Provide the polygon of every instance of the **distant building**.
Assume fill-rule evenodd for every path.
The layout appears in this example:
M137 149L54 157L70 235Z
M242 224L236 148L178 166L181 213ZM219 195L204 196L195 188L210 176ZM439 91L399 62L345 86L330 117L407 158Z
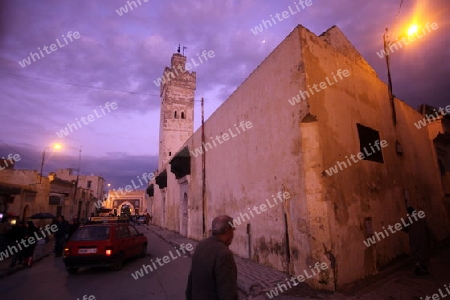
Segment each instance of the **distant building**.
M0 171L0 213L7 213L18 216L22 219L26 219L35 213L44 212L49 212L56 216L63 215L69 220L75 217L82 218L86 218L96 211L94 204L98 199L103 199L103 190L104 180L101 176L91 175L87 176L83 175L78 176L78 186L77 183L77 175L74 175L72 169L65 169L50 173L48 177L41 177L39 173L35 170L17 170L12 167L8 167Z
M96 175L79 175L75 174L73 169L68 168L66 169L60 169L53 173L56 177L67 181L74 182L77 188L75 199L76 199L75 207L72 212L73 213L72 217L87 218L96 213L96 208L95 204L100 200L104 200L104 187L105 181L103 177Z
M56 176L55 173L50 173L49 176L50 183L49 204L49 212L57 216L63 215L68 220L72 218L76 209L77 204L74 197L76 180L70 181L61 179Z
M104 207L112 209L111 213L115 215L121 215L125 211L125 207L128 207L131 215L139 215L146 214L148 211L147 207L148 197L145 190L134 190L130 192L125 193L121 193L114 190L108 192L107 200Z
M379 237L389 225L393 226L406 216L406 206L411 205L424 212L439 239L449 236L448 187L448 133L443 133L443 122L420 129L413 125L424 117L399 99L390 100L387 86L336 26L319 36L298 25L249 76L196 132L192 134L195 75L184 73L163 84L161 88L161 119L158 175L150 187L153 222L197 240L209 235L212 218L227 213L235 218L235 238L230 248L236 254L293 275L302 274L316 263L326 263L330 268L305 281L314 288L335 290L377 272L396 258L409 251L407 235L402 232L393 233L367 247L366 239ZM163 72L173 71L180 63L183 67L187 58L177 52L172 58L171 67ZM185 118L179 118L179 112L186 112Z
M49 194L50 186L48 178L44 177L40 181L40 174L35 170L20 170L12 168L7 168L0 171L0 213L4 214L7 213L25 220L32 215L39 212L48 212L49 206Z
M444 108L436 108L422 103L418 110L424 117L423 119L415 123L415 126L422 128L427 127L430 138L433 142L434 148L434 156L438 166L441 182L441 186L444 198L444 202L448 213L450 216L450 105L448 105ZM424 124L428 124L425 126L421 126Z

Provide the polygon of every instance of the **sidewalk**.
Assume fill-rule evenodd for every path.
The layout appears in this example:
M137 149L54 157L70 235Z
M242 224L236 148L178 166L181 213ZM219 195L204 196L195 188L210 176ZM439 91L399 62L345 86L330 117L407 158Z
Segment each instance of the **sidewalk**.
M314 290L302 283L275 298L281 300L298 299L418 299L438 293L439 288L445 292L444 284L450 285L450 238L440 243L432 258L430 269L430 275L422 276L416 276L412 274L412 262L410 258L404 259L384 269L380 273L343 288L340 292L330 292ZM276 287L277 283L285 283L285 278L292 278L288 274L266 267L246 259L235 256L238 272L238 288L249 296L249 299L259 300L268 299L266 292ZM182 236L175 232L151 224L146 227L171 245L177 247L183 244L191 243L196 248L198 242Z
M49 243L43 244L37 244L34 250L33 257L33 264L50 255L54 247L54 241L53 239L48 242ZM10 268L9 265L11 264L12 260L12 256L9 256L9 257L1 261L0 262L0 279L4 277L15 273L16 272L21 270L27 268L26 266L17 264L14 267Z
M287 274L256 263L250 260L241 258L235 255L235 260L238 272L238 288L253 299L265 299L263 296L257 296L263 294L267 291L269 291L275 287L277 283L284 282L286 278L291 278ZM151 224L147 227L165 241L174 246L177 247L181 245L189 243L193 245L195 250L198 242L184 237L177 233L160 227L156 225ZM312 293L319 294L323 294L325 293L315 291L311 289L305 284L303 285L307 295L311 295ZM283 298L279 297L278 299L299 299L298 297L292 298Z

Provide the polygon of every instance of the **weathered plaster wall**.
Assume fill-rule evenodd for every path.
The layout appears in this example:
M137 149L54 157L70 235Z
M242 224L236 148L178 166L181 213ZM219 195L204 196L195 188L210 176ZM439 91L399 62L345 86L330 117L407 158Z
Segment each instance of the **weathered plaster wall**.
M167 167L167 181L168 187L166 194L166 205L165 209L166 217L166 227L172 230L179 232L180 230L180 187L177 179L176 181L175 176L170 170L170 164Z
M233 243L230 248L239 255L293 274L300 274L316 261L310 254L310 243L308 206L304 199L305 187L301 163L302 149L302 137L299 122L306 112L305 103L293 106L287 101L301 89L304 83L303 64L298 33L294 31L278 46L205 123L205 141L211 143L211 138L232 131L236 136L215 146L206 152L206 191L207 211L206 220L207 232L211 227L211 221L216 215L227 214L239 219L246 213L250 219L237 226ZM189 199L190 237L202 239L202 198L201 189L202 171L201 154L196 157L192 154L201 144L201 128L187 142L191 155L191 195ZM290 195L289 199L271 208L266 202L279 203L272 200L272 194L276 197L279 192L286 192ZM251 122L252 127L237 134L236 126L243 122ZM253 217L248 209L263 204L267 204L267 210L259 214L252 210ZM290 254L287 253L287 241L290 245ZM246 229L250 223L249 235ZM318 285L319 278L313 280ZM326 256L322 262L328 262ZM328 281L320 286L327 286Z
M448 226L439 228L439 224L447 224L441 200L437 194L439 188L436 165L433 159L431 144L426 131L418 131L413 123L423 117L404 103L396 99L397 127L393 125L391 108L386 85L377 78L369 66L355 59L355 55L346 56L326 42L304 29L301 34L303 43L308 46L302 47L308 85L318 84L324 81L339 69L349 71L350 75L308 99L311 114L317 119L316 125L320 133L318 137L323 157L322 172L333 166L339 161L346 161L346 156L355 155L360 151L359 138L356 123L378 130L381 139L387 141L388 146L382 149L384 164L365 160L359 161L331 176L324 175L323 179L317 179L323 187L324 199L327 203L328 220L321 221L325 227L329 225L331 232L331 252L336 260L336 280L337 287L374 273L397 256L408 251L406 234L398 232L368 248L362 243L367 237L365 233L365 219L371 217L374 231L383 231L383 226L394 225L406 216L404 189L408 190L411 204L418 209L424 209L440 238L448 234ZM396 152L396 139L403 146L404 152L400 157ZM346 38L335 32L331 38L343 40L338 45L345 44Z
M16 214L23 218L24 209L28 204L28 217L35 213L42 212L48 212L49 208L50 208L48 203L50 186L49 181L47 177L42 177L41 183L39 183L39 175L37 171L33 170L26 170L6 169L0 171L0 182L10 184L21 186L24 191L19 195L15 195L13 203L8 204L8 212ZM35 197L31 196L33 195L32 191L36 192Z
M152 223L160 226L165 227L163 220L163 212L164 214L163 207L163 194L156 183L153 180L152 184L154 184L154 195L152 203Z
M212 219L219 214L227 214L239 219L246 213L250 219L237 226L231 249L239 255L293 274L301 274L316 262L326 262L330 268L307 283L317 288L333 289L373 273L399 255L408 251L407 236L402 232L395 233L371 247L366 247L363 242L366 238L365 219L371 218L374 231L381 231L384 226L393 225L406 215L404 196L408 190L411 204L425 211L440 238L448 235L448 225L438 228L440 224L448 224L440 198L435 195L439 188L436 165L433 160L432 145L425 131L421 132L412 124L422 117L403 102L396 100L397 123L394 127L386 85L378 79L375 73L337 28L333 28L320 38L299 25L260 65L205 123L205 138L213 147L206 152L206 233L209 234ZM185 143L191 152L191 166L188 213L189 219L188 237L199 240L203 238L202 219L202 155L193 155L202 145L201 128ZM387 141L388 147L382 149L384 163L360 161L331 176L325 176L324 171L350 155L360 152L359 140L356 122L379 131L381 139ZM168 167L168 187L163 201L161 191L155 186L154 210L156 223L178 231L181 199L179 185ZM349 71L350 75L297 104L291 105L288 100L315 84L324 81L339 69ZM289 199L258 214L248 212L256 205L266 204L280 192L289 192ZM214 145L211 138L231 131L237 135ZM243 122L251 122L252 127L237 134L236 126ZM395 144L397 140L404 148L403 156L397 155Z

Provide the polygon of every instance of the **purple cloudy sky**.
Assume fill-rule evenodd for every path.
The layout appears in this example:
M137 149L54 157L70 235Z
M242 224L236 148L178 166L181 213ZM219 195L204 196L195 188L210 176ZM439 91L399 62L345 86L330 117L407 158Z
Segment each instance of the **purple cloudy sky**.
M53 0L0 0L0 81L1 99L0 122L0 156L18 152L22 158L15 167L39 170L43 148L58 141L65 146L60 152L47 151L44 174L57 168L77 167L79 149L82 144L81 173L86 174L100 174L115 187L124 186L137 176L156 169L159 131L159 88L152 82L162 74L179 43L186 46L188 59L205 50L213 50L216 56L193 69L197 74L196 100L205 97L205 110L207 118L299 23L318 35L333 25L337 25L378 73L382 80L386 81L386 63L375 54L382 49L382 37L385 27L390 27L394 37L401 34L401 29L414 20L420 25L436 22L440 28L392 54L392 66L394 94L415 108L425 102L437 106L450 105L446 91L450 70L449 0L405 0L396 23L394 22L401 0L312 0L312 5L256 35L250 29L260 24L261 20L295 7L299 0L191 0L183 1L165 0L135 1L139 6L121 16L115 11L128 4L126 0L91 1ZM70 124L95 112L102 114L100 109L107 103L117 102L117 108L62 138L55 134ZM56 43L57 38L63 46L24 67L18 63L40 48ZM65 44L62 35L67 36L68 31L79 32L79 38ZM196 101L195 116L195 130L200 126L200 103Z

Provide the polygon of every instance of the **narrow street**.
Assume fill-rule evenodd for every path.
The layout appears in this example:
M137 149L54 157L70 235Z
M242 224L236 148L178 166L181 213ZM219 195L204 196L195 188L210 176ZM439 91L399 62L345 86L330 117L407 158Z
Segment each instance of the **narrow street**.
M0 291L1 299L17 300L35 297L39 299L82 299L85 294L87 300L91 294L96 299L168 299L172 300L184 299L184 293L191 260L188 256L182 256L177 258L136 280L130 275L142 267L142 264L150 264L151 260L168 255L170 251L174 252L174 247L163 241L144 226L137 226L138 230L146 235L149 240L148 254L146 258L133 259L126 263L120 271L114 272L104 268L81 269L77 275L70 275L65 271L62 259L50 256L35 264L32 268L19 271L0 280Z

